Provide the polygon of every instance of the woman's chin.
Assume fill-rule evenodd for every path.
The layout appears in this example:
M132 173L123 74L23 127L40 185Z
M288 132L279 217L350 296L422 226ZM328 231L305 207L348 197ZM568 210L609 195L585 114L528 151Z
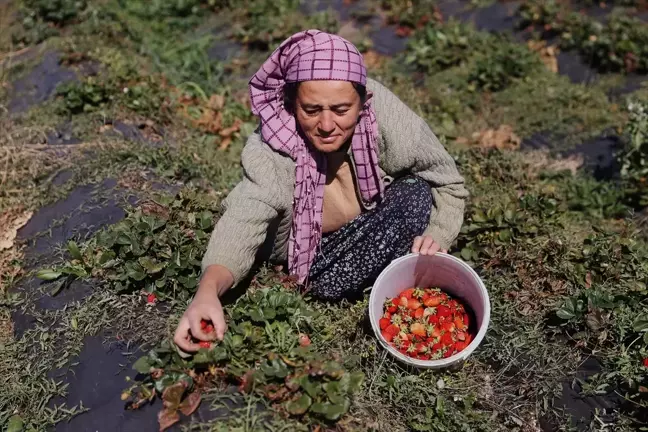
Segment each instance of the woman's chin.
M319 151L325 153L331 153L339 151L342 146L343 142L342 140L337 140L331 143L322 142L321 140L314 141L314 147Z

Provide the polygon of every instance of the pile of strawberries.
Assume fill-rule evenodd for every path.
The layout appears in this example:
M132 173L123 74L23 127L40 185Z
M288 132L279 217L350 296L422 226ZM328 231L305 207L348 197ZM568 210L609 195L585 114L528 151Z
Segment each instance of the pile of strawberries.
M381 332L386 341L402 353L415 359L426 360L445 358L449 357L465 349L471 343L473 335L469 332L470 317L462 304L437 288L409 288L402 292L396 298L385 300L383 317L379 321Z

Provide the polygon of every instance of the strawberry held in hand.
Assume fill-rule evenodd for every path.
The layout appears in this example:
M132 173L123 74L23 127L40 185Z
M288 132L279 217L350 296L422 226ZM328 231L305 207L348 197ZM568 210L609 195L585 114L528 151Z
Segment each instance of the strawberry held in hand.
M452 298L437 288L408 288L395 297L384 301L384 313L379 322L381 333L385 340L400 352L410 357L423 360L447 358L465 349L472 340L473 336L469 329L470 319L466 309L461 302Z

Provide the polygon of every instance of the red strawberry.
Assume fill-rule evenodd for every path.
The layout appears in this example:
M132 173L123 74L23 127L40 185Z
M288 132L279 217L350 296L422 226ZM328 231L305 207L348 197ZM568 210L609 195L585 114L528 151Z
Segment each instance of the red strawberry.
M415 312L415 316L413 316L417 319L422 318L424 314L424 309L421 307L419 307Z
M149 293L147 297L147 303L151 304L156 302L157 299L155 294L153 293Z
M443 344L441 343L437 343L432 346L432 348L433 352L437 352L442 350L443 348Z
M453 344L454 342L453 337L452 339L452 334L448 332L445 332L441 338L441 343L446 346L449 346Z
M431 336L436 339L437 338L441 337L441 332L440 328L435 326L432 332L431 331Z
M391 342L393 340L394 336L394 334L386 331L382 331L381 333L383 337L387 342Z
M392 336L398 334L400 331L400 327L394 324L389 324L384 330L384 332L386 332L392 335Z
M391 321L387 318L381 318L379 321L379 325L381 330L385 330L391 323Z
M428 351L428 347L423 343L417 343L416 346L416 350L420 353L425 353Z
M425 328L422 323L415 322L410 326L410 330L412 334L417 336L424 337L426 336L426 332Z
M443 305L439 305L437 308L437 315L439 315L441 317L447 317L451 316L451 311L448 307Z
M447 305L450 309L454 310L457 309L458 305L457 301L453 299L454 300L450 300Z
M429 315L428 318L428 323L433 324L438 324L439 322L439 317L436 315Z
M400 297L404 297L408 299L412 299L415 290L414 288L410 288L408 289L407 289L400 294Z
M643 365L648 368L648 358L645 358L643 361Z
M455 330L455 326L453 322L447 322L445 323L444 323L442 328L446 331L449 332L454 332Z
M473 338L472 334L468 333L466 334L466 338L465 340L466 346L470 344Z
M409 310L415 310L421 308L421 304L418 300L414 299L409 299L407 306Z
M306 334L300 333L299 338L299 343L301 347L309 346L311 343L311 341L308 335Z
M203 319L200 322L201 329L204 330L209 324L209 322Z
M435 307L440 305L441 303L441 298L437 296L431 296L425 300L424 301L424 305L427 307Z
M466 327L468 327L470 323L469 316L468 314L464 314L463 317L463 321Z
M418 358L421 360L428 360L430 359L430 355L428 354L419 354Z
M455 348L457 352L461 352L462 350L466 348L465 342L456 342L455 344Z
M214 329L213 325L209 324L205 327L204 332L207 333L211 333L215 330Z
M457 328L461 330L464 330L466 327L462 317L458 316L457 315L454 319L454 323Z
M208 341L201 341L200 340L199 345L201 348L205 348L207 349L211 348L211 343Z
M448 349L448 351L447 349L443 355L444 358L448 358L453 355L453 351L452 349Z

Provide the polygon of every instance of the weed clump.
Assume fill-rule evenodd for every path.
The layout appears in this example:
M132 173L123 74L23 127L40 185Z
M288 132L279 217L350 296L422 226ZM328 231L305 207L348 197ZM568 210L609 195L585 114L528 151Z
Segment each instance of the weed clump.
M626 184L626 192L632 205L637 208L642 208L648 206L648 103L644 102L633 102L628 105L629 119L626 129L626 145L617 156L621 169L621 176Z

